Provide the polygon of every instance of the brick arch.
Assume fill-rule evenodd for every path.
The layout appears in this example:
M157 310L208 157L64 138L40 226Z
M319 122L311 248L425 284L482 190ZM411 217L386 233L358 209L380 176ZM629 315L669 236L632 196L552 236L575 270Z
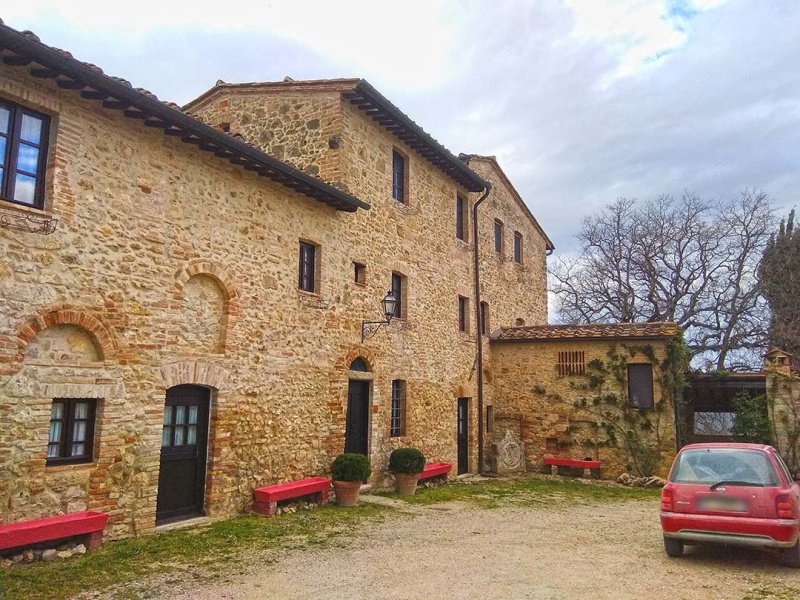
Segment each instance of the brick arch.
M164 390L179 385L187 384L204 386L220 390L229 373L226 369L213 364L201 361L180 361L163 366L160 370L162 378L162 386Z
M212 278L218 283L223 293L225 300L225 313L229 315L238 313L238 303L239 293L233 279L226 269L221 265L212 261L203 259L198 259L190 262L176 273L175 282L175 295L177 300L181 299L183 290L187 282L193 277L199 275L204 275Z
M25 351L29 343L42 331L52 326L59 325L74 325L87 332L96 346L103 360L115 359L117 352L117 348L109 328L99 319L86 310L75 306L62 304L49 307L40 311L38 315L32 318L19 329L17 336L19 343L19 356L20 360L24 359Z
M366 361L369 368L369 372L374 372L375 362L375 358L374 353L363 345L359 345L350 348L336 363L336 370L342 372L347 372L354 359L361 358Z

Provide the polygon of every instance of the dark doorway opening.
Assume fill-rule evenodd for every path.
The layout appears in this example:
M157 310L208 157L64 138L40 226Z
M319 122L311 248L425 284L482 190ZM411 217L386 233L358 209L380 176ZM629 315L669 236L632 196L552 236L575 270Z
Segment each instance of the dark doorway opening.
M457 473L461 474L469 471L469 412L470 398L458 398L457 411Z
M370 385L369 381L349 380L348 400L346 420L345 443L345 452L363 454L368 455L369 424L369 397Z
M160 467L157 501L156 522L160 524L204 514L205 479L210 391L206 388L190 385L180 385L167 390L163 416Z

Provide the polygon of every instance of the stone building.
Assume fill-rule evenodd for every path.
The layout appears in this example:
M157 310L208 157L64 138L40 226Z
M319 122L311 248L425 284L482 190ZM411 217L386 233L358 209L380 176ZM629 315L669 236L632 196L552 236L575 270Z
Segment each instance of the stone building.
M452 154L365 81L358 79L230 85L222 82L182 109L97 68L0 23L0 510L0 523L91 509L109 513L109 538L151 533L158 523L197 515L228 516L248 510L254 487L328 473L331 460L344 449L368 454L374 467L372 484L383 485L388 454L396 446L417 445L431 461L453 462L458 472L478 471L479 440L490 443L494 414L517 410L526 380L512 383L507 346L489 341L489 332L547 324L546 257L554 247L493 157ZM389 290L398 302L391 323L365 330L364 322L384 320L382 301ZM476 307L476 236L481 302ZM538 455L535 436L530 438L532 464ZM482 371L476 358L478 345L485 348ZM478 415L478 395L487 409Z
M415 444L432 460L453 462L460 471L476 471L477 426L471 206L489 187L481 176L445 149L364 81L293 83L227 89L220 85L186 109L213 126L64 53L3 25L0 107L3 146L12 149L3 165L0 294L0 500L3 522L87 509L110 512L109 535L117 537L152 531L157 522L194 514L233 515L249 507L253 487L327 472L332 458L346 448L370 454L377 483L381 483L388 453L396 446ZM546 322L545 255L552 245L491 159L471 158L496 185L481 208L480 239L492 240L495 218L506 224L496 250L482 250L485 313L493 326ZM362 342L362 321L382 320L381 300L390 288L400 301L396 319Z
M674 323L623 324L539 325L501 329L492 335L493 395L500 400L495 408L493 439L500 440L508 430L524 443L526 463L530 469L538 469L544 456L601 460L603 476L615 477L625 472L641 475L666 474L676 451L675 407L677 398L673 396L666 381L669 347L679 333Z

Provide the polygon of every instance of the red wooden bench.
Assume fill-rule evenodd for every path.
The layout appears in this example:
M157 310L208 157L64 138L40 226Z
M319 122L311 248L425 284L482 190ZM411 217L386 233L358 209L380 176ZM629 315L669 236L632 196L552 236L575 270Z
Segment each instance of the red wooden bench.
M581 468L584 470L584 477L590 478L592 474L592 470L598 470L601 466L601 461L597 460L586 460L549 456L545 456L543 459L545 465L550 466L552 475L558 475L558 467Z
M447 480L448 475L452 468L452 465L447 463L434 463L430 464L426 464L418 480L423 480L435 477L439 477L442 476L444 480Z
M321 506L328 502L329 490L331 479L322 477L314 477L297 481L284 483L258 488L254 490L253 512L267 516L274 516L277 510L277 505L279 501L306 496L314 495L316 503Z
M86 546L88 550L93 550L101 546L103 538L103 532L109 516L106 512L84 511L78 513L74 513L8 524L0 525L0 550L4 550L54 540L83 535L87 535Z

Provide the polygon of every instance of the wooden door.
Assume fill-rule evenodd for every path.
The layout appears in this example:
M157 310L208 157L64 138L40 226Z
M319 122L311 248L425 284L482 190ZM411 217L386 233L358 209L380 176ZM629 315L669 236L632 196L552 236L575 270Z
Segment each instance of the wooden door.
M470 398L458 398L457 411L457 473L461 474L469 471L469 410Z
M156 519L158 524L204 514L204 499L209 405L210 393L208 389L189 385L182 385L168 389L164 409Z
M368 454L369 418L369 381L350 380L349 384L347 414L346 419L345 452L351 453Z

